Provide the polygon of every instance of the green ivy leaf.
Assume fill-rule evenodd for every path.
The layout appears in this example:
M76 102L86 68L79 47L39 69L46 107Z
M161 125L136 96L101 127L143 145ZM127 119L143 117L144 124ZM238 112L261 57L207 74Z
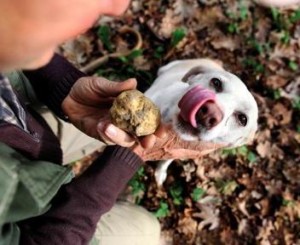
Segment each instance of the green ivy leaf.
M288 64L289 68L294 71L297 71L299 68L297 63L291 60L290 60Z
M247 146L242 146L237 148L237 153L243 156L246 156L248 154L248 150Z
M169 190L173 200L173 203L176 205L181 205L183 202L183 198L182 196L183 192L183 188L181 184L179 183L181 182L178 182L176 183L172 186L171 187Z
M172 47L176 47L181 40L185 37L186 33L184 29L183 28L179 28L177 29L172 33L171 40L171 45Z
M253 163L257 161L257 156L254 152L250 151L249 152L247 156L248 161L251 163Z
M201 188L197 187L195 188L194 188L191 194L192 199L196 202L201 199L204 195L205 194L205 190Z
M161 200L160 205L157 211L155 212L154 213L154 214L157 218L161 218L166 217L169 213L169 207L167 203L163 201L162 202Z
M290 21L293 23L300 21L300 9L298 9L293 13L292 13L290 17Z
M110 39L111 37L110 29L107 25L103 25L98 28L97 34L100 39L104 45L105 48L110 52L112 52L112 47Z

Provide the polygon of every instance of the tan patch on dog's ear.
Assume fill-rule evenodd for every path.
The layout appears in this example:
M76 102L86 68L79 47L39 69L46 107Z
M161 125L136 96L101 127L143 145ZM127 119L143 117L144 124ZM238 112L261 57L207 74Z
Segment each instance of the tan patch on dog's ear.
M182 79L181 80L186 83L190 78L195 76L201 73L204 73L207 69L201 66L198 66L194 67L186 73Z

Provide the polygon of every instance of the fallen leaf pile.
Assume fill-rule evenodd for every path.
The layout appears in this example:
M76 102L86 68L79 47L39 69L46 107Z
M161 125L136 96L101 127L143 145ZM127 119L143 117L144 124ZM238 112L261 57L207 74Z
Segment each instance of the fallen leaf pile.
M156 162L148 163L129 184L129 189L132 193L130 199L145 207L159 218L162 229L162 244L264 244L300 244L300 78L300 8L293 7L285 9L266 8L258 5L251 1L219 0L171 0L167 1L149 0L133 0L125 15L117 19L107 17L101 18L89 32L62 46L60 51L77 66L81 68L98 58L111 53L130 50L138 42L133 34L120 32L122 27L129 26L139 32L143 40L141 48L123 56L111 58L92 72L118 81L130 77L136 77L139 82L139 89L145 90L154 79L158 68L172 60L190 58L209 57L219 62L228 70L238 75L246 84L254 95L259 107L259 130L252 145L217 152L193 161L174 161L169 168L167 179L161 188L157 186L154 179Z

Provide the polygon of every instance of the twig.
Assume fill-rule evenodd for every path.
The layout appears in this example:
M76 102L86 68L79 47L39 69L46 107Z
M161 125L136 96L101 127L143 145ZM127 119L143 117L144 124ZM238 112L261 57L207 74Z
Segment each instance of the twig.
M136 44L132 49L122 52L117 52L105 55L96 59L92 61L88 64L80 69L81 71L85 73L89 73L95 70L100 66L105 63L110 59L108 58L116 58L126 56L128 55L135 50L139 49L142 47L143 41L142 37L139 31L127 26L124 26L118 31L122 34L131 32L129 33L131 33L135 35L137 42L136 40Z

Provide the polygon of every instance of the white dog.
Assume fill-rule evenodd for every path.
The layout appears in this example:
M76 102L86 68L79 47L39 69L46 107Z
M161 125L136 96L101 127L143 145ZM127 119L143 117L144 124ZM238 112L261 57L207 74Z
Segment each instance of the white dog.
M258 109L256 102L244 83L236 76L226 71L218 64L211 60L205 59L195 59L193 60L186 60L174 61L159 69L157 78L151 87L146 91L145 95L149 98L160 108L163 122L172 124L173 128L182 139L190 141L208 141L218 143L224 143L230 147L236 147L247 143L252 140L257 129ZM165 179L167 169L172 160L159 163L155 174L157 182L161 185Z

